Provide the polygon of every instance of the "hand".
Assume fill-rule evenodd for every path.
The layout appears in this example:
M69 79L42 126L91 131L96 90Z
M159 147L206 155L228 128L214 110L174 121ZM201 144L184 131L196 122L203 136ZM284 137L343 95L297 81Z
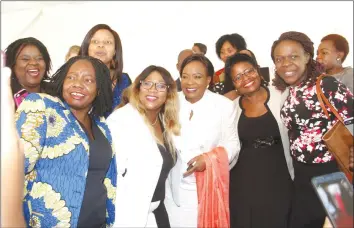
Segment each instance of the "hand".
M354 148L352 147L350 148L349 159L349 169L352 171L354 171Z
M6 184L1 184L1 209L1 222L0 227L25 227L25 224L23 216L22 204L24 183L24 156L23 147L19 139L15 125L15 118L14 114L15 106L11 91L10 80L11 70L8 68L1 68L1 127L2 135L1 146L1 182Z
M206 163L203 155L202 154L190 160L187 164L189 166L191 166L191 168L184 173L183 176L184 177L186 177L190 175L195 172L195 171L200 172L204 171L206 167Z

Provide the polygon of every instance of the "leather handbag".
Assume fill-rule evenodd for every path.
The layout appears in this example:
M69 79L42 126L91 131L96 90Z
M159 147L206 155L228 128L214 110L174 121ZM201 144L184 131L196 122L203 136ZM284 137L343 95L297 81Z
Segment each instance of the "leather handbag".
M321 107L328 119L330 119L329 113L325 107L327 106L331 111L333 115L335 115L337 121L332 127L332 128L325 133L322 138L329 150L335 158L338 164L341 171L344 172L348 179L352 184L353 180L353 172L350 171L349 166L349 158L350 148L353 147L353 136L350 132L345 126L342 118L328 100L323 93L321 88L320 81L327 76L323 74L318 77L316 84L316 90L318 99Z

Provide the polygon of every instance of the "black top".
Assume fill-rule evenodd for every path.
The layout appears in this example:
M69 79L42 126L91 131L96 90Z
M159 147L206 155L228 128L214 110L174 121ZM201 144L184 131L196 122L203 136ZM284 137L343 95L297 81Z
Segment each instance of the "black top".
M237 163L230 172L230 218L231 228L245 227L249 228L268 227L287 227L288 217L290 211L292 191L292 181L287 166L283 148L278 124L267 104L269 100L269 92L267 88L268 93L268 97L264 104L268 111L263 115L256 117L247 117L242 106L242 96L240 99L240 106L242 110L238 123L238 131L240 140L242 144Z
M96 122L92 121L92 129L94 137L94 140L90 140L89 166L86 181L86 186L84 196L78 221L78 227L101 227L105 226L106 220L106 210L107 190L103 182L109 167L112 156L112 148L107 139L95 123Z
M165 147L159 144L157 144L160 151L161 155L163 159L163 163L159 179L157 183L156 187L152 200L152 202L159 201L159 200L163 201L165 197L165 183L168 175L170 171L174 165L174 162L172 156L170 152L166 146Z

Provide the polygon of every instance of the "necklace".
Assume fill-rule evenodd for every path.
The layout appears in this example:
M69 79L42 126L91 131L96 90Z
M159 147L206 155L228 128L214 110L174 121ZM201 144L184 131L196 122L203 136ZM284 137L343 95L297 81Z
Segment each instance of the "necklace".
M151 124L153 126L157 123L158 117L157 115L155 122Z

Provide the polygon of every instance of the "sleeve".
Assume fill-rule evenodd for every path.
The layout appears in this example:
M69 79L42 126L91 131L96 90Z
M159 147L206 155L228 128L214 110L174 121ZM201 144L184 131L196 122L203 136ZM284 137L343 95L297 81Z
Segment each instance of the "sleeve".
M220 143L220 146L224 147L228 154L228 157L230 163L240 151L240 144L236 127L236 113L237 111L235 107L234 102L227 100L227 102L225 102L225 107L222 112L222 139Z
M123 89L127 88L128 87L132 84L132 82L129 75L127 73L123 73L124 80L123 78L124 82Z
M21 104L17 110L15 115L16 127L17 131L19 135L20 139L24 146L25 164L25 175L33 170L38 159L39 159L45 144L45 141L47 129L47 123L45 113L45 109L46 110L44 101L38 94L32 93L27 96Z
M328 100L333 106L337 111L342 118L345 119L352 117L353 117L353 95L347 87L343 84L332 77L325 77L321 82L322 91Z
M116 110L107 118L106 122L111 133L112 139L112 143L114 146L113 148L115 153L117 164L117 172L118 178L123 177L126 171L128 158L127 154L125 154L126 150L125 147L127 142L125 142L121 139L127 138L125 137L124 136L124 130L122 129L127 129L129 128L125 128L121 120L122 119L121 115L117 114L120 112Z

